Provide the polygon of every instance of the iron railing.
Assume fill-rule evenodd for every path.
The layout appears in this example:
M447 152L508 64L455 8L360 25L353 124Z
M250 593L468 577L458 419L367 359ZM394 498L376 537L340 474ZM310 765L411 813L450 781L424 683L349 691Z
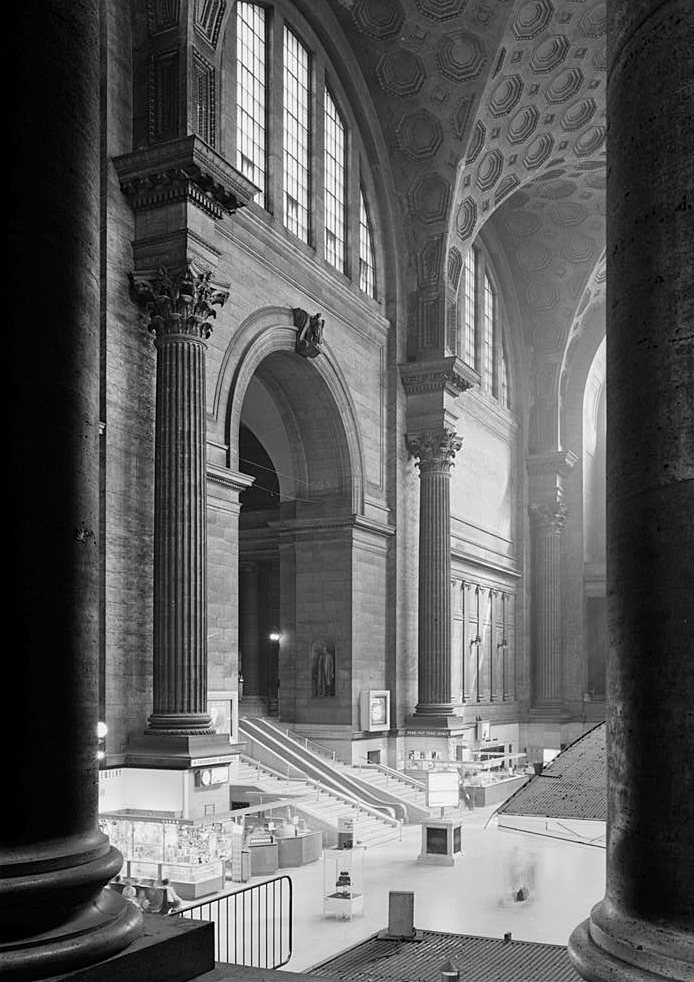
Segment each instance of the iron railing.
M292 954L293 932L293 895L291 878L285 875L185 907L178 914L189 919L211 921L215 924L215 961L261 968L275 969L287 964Z

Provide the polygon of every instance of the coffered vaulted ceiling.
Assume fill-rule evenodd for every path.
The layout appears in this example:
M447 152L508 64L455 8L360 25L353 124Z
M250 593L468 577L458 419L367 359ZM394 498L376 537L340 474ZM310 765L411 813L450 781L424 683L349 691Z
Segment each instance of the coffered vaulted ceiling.
M410 285L416 277L416 290L426 291L434 281L445 281L448 295L455 291L463 257L480 229L489 221L502 245L514 280L527 348L534 354L536 386L552 389L557 400L560 374L568 371L567 347L579 340L586 315L604 307L605 187L606 9L602 0L329 0L367 79L391 154L391 165L409 253Z

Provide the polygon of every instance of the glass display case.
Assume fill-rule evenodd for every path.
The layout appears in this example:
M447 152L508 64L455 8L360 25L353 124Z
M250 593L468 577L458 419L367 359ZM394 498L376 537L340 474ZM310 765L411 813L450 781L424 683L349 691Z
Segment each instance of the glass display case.
M332 848L323 851L324 864L323 917L332 916L351 919L355 915L363 915L364 905L364 863L365 847L355 847L351 849Z

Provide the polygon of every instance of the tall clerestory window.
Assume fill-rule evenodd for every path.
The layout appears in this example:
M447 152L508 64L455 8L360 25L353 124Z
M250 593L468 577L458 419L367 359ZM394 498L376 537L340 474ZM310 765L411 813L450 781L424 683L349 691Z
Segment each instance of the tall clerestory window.
M462 318L463 337L462 342L462 359L474 368L476 361L475 343L476 339L475 314L476 284L476 249L472 246L467 254L463 271Z
M289 232L314 248L321 242L324 262L355 281L366 294L376 298L377 292L374 236L365 184L359 183L359 195L349 175L363 175L364 151L348 103L323 49L305 44L293 21L290 4L274 0L257 3L237 0L235 16L236 63L235 67L236 91L235 160L237 169L260 189L255 202L268 212L274 212ZM204 78L194 78L198 88L196 132L213 145L214 121L207 107ZM315 92L315 79L325 79L323 92ZM282 104L281 118L271 108ZM322 159L312 149L323 145Z
M258 4L238 1L237 9L237 166L241 173L259 188L258 204L265 208L266 202L266 31L265 9Z
M486 259L485 249L473 245L468 252L463 268L459 294L460 326L457 351L464 361L479 372L482 390L499 402L505 408L510 408L510 391L507 361L505 356L500 299Z
M359 259L359 285L361 290L371 296L375 296L375 264L373 240L365 198L362 190L360 188Z
M345 185L345 127L332 97L326 87L324 95L324 178L325 200L325 257L328 262L340 271L344 271L345 261L345 228L346 208Z
M304 242L309 242L310 218L309 203L310 181L310 59L309 52L290 29L285 26L284 33L284 214L286 227Z

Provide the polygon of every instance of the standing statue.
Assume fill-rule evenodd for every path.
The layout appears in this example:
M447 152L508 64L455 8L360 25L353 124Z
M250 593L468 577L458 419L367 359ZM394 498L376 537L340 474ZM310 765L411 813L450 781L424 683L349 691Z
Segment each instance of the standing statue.
M335 693L335 662L333 654L325 642L314 643L313 648L315 653L313 661L312 682L313 695L317 697L333 697Z

